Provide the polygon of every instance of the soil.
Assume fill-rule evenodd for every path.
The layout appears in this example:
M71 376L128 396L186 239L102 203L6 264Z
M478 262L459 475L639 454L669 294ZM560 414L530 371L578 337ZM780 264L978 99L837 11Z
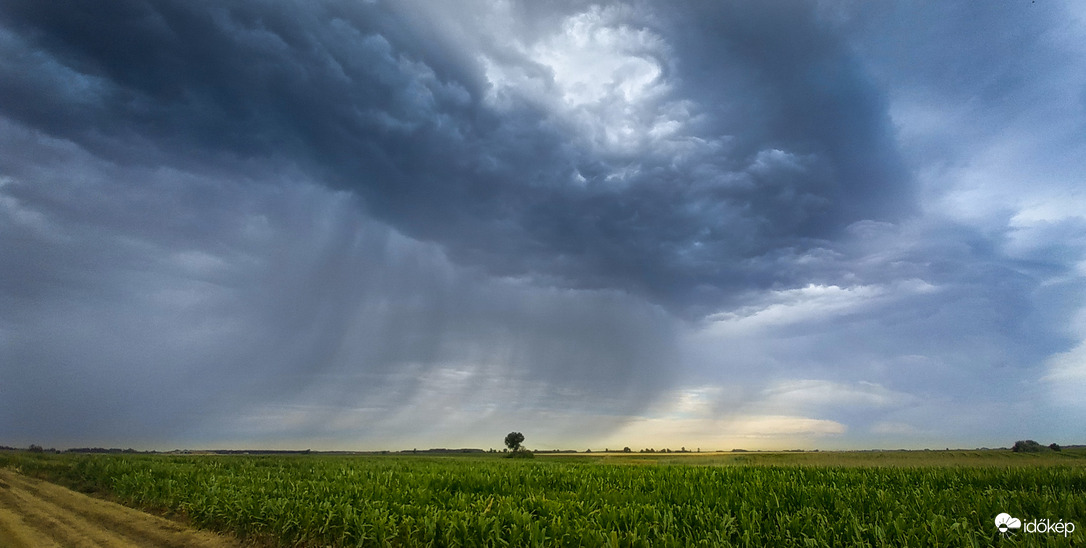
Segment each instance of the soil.
M25 476L8 469L0 469L0 546L14 548L63 547L240 548L244 545L235 539L204 531L199 531L175 522L110 502L93 498L50 483Z

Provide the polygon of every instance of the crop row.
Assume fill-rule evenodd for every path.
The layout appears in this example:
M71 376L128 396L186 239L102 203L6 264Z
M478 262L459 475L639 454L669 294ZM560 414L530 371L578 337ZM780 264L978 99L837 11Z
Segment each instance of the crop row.
M1057 536L1000 536L992 518L1003 511L1017 516L1072 520L1086 516L1086 469L1079 467L1015 468L855 468L640 466L476 458L280 456L275 457L66 455L25 458L16 464L28 471L90 490L103 491L131 505L184 515L196 525L279 546L983 546L1001 544L1064 545L1077 539Z

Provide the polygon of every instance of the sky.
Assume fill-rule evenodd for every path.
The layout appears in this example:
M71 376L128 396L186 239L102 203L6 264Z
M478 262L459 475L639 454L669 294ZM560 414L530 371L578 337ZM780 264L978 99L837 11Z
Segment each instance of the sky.
M521 431L531 449L796 449L1006 447L1018 439L1086 444L1086 6L1073 0L924 2L837 0L579 2L516 0L139 1L9 0L0 4L0 445L48 447L402 449L440 447L500 448L506 432Z

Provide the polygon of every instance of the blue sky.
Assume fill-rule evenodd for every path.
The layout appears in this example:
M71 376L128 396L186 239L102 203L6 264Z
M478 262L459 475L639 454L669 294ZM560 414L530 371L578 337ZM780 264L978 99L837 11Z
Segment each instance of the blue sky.
M1086 436L1086 194L1086 11L1075 2L680 2L356 1L219 3L127 0L93 6L79 2L6 1L0 11L0 442L8 445L366 449L454 446L497 447L509 430L524 431L530 448L861 448L1008 446L1018 439L1080 444Z

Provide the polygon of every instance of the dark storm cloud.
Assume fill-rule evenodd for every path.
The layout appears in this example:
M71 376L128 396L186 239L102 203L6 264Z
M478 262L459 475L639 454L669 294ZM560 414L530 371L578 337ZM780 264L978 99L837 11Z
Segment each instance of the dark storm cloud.
M915 202L903 163L897 153L885 99L868 76L838 28L818 19L811 2L776 1L755 3L729 2L685 4L686 10L666 12L674 14L676 53L685 89L714 118L713 130L735 136L736 153L750 158L767 149L783 149L800 156L812 155L819 169L788 182L796 193L806 193L825 202L813 219L771 218L774 224L803 227L803 233L829 233L859 219L895 220L914 211ZM783 204L770 202L772 194L751 197L760 210L770 211Z
M120 166L24 128L5 123L0 129L0 144L26 153L22 159L10 158L0 188L0 247L8 259L0 263L0 373L3 377L0 434L11 440L52 439L66 444L137 443L145 445L216 440L225 418L251 412L252 407L285 402L372 410L350 433L357 439L411 405L428 402L426 379L450 376L463 384L442 386L441 399L515 413L530 409L572 407L619 415L638 409L669 381L657 366L671 353L672 329L665 313L618 293L585 293L535 288L514 280L500 282L451 265L437 248L412 241L358 214L357 200L294 180L295 174L253 164L247 174L256 180L209 177L157 167ZM344 411L338 407L312 414L305 428L316 429ZM294 432L284 423L276 433Z
M807 3L687 5L659 23L646 5L629 11L612 25L648 29L668 43L673 59L659 59L673 99L692 101L698 120L683 138L727 143L722 148L703 148L683 162L638 150L600 154L584 150L544 106L514 97L512 109L498 114L483 99L489 88L484 67L432 21L406 6L358 3L247 3L224 6L185 2L111 2L107 4L14 2L3 8L5 62L0 94L5 115L124 164L166 165L201 170L232 158L257 158L298 165L317 180L361 194L370 212L408 235L443 244L458 263L483 265L497 274L530 275L562 286L623 289L643 294L676 310L704 311L747 284L797 283L794 279L746 270L745 262L787 246L804 248L859 219L896 219L912 210L912 196L889 134L883 101L832 29L823 28ZM604 183L609 174L634 166L620 188ZM552 14L531 19L561 21L563 14ZM584 185L570 184L574 172L587 180ZM532 65L511 52L513 65Z
M1075 391L1081 382L1084 232L1079 193L1085 52L1070 4L948 2L935 7L901 3L773 2L396 2L13 2L0 3L0 396L0 443L200 443L335 444L486 440L529 422L550 437L587 442L637 424L713 410L700 434L717 440L735 413L755 415L747 430L846 432L851 441L894 432L983 435L982 444L1001 443L994 413L1062 433L1061 417L1085 417Z

